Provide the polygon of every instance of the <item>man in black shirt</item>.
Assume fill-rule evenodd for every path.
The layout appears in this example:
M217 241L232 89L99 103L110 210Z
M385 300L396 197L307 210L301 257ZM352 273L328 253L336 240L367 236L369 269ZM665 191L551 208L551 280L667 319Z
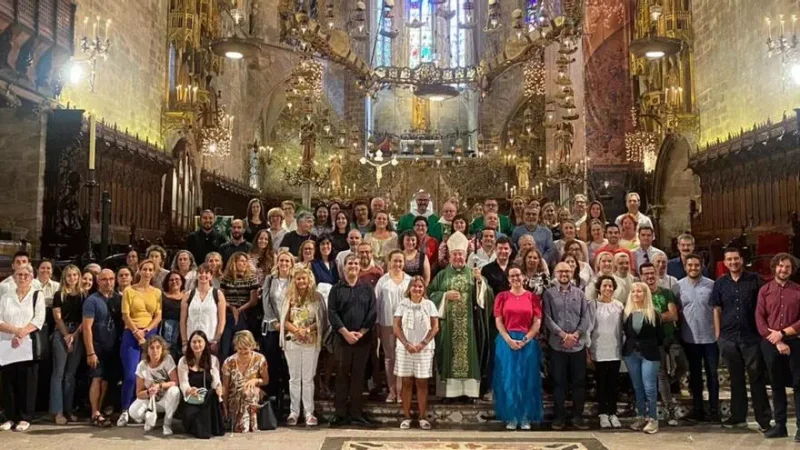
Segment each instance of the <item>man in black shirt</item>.
M731 386L731 417L722 423L724 428L747 427L747 390L745 373L749 379L755 418L762 432L770 428L771 411L766 389L766 369L760 348L761 337L756 326L755 314L759 291L764 282L757 274L743 270L743 261L739 248L727 247L724 253L724 263L729 272L715 281L711 295L711 301L714 308L714 319L715 331L722 356L729 370Z
M315 240L315 236L311 232L314 222L313 214L305 211L298 215L296 220L297 228L295 231L288 232L283 238L280 245L283 247L287 248L292 255L299 259L299 253L301 244L308 240Z
M512 251L511 242L508 237L498 237L495 244L496 260L484 266L481 270L481 275L486 278L488 283L492 289L493 293L496 295L502 292L510 290L510 286L508 278L508 270L510 262L510 258Z
M231 240L221 245L219 251L223 259L223 267L225 267L229 259L235 252L240 251L248 254L252 247L251 243L246 241L244 238L244 222L240 219L232 220L231 231Z
M186 248L191 252L198 264L204 262L207 254L213 252L218 252L220 247L227 239L213 228L216 218L214 213L210 210L206 210L202 212L200 219L201 228L189 234L186 243Z
M361 395L365 379L367 363L369 359L371 338L377 315L375 292L369 284L358 281L360 266L358 255L352 254L345 257L345 277L330 290L328 303L330 324L335 336L336 344L337 374L335 388L335 416L330 422L332 426L343 425L351 422L364 425L371 424L362 413L363 400Z

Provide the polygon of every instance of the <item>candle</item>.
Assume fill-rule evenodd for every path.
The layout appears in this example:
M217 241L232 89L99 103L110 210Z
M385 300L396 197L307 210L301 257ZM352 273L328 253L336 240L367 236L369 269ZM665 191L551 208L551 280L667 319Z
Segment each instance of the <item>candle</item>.
M109 28L111 23L111 19L108 19L105 24L104 36L107 41L109 38Z
M89 117L89 170L95 170L96 150L96 121L95 116L91 115Z
M508 184L506 181L504 184L504 189L507 193L508 191Z
M84 18L83 25L82 35L85 37L87 33L87 30L89 18L88 16Z
M538 158L538 165L540 169L542 167L542 163L543 159L540 155Z
M780 37L783 37L784 35L784 26L785 22L784 17L783 15L779 15L780 29Z
M192 101L193 103L197 101L198 86L195 85L193 88L193 97Z
M93 38L97 38L97 32L98 24L96 21L94 24L93 22L93 27L92 36Z

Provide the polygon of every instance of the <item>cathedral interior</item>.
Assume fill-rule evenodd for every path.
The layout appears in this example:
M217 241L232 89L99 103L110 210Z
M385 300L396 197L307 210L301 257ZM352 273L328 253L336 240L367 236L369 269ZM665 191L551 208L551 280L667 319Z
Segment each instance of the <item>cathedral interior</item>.
M71 257L102 242L119 246L142 240L178 245L203 209L242 218L250 198L259 197L268 209L289 198L306 208L337 198L345 203L381 195L396 218L408 211L410 198L422 188L431 194L434 207L454 198L462 212L493 196L506 211L514 198L545 199L565 205L579 192L603 203L610 217L624 211L626 192L640 192L642 210L655 219L659 247L669 249L675 236L690 229L701 248L748 233L752 243L766 236L791 236L798 206L798 119L800 64L797 59L797 4L780 0L719 1L715 0L169 0L106 1L84 0L0 0L0 160L6 168L0 180L0 238L14 247L24 240L37 255Z

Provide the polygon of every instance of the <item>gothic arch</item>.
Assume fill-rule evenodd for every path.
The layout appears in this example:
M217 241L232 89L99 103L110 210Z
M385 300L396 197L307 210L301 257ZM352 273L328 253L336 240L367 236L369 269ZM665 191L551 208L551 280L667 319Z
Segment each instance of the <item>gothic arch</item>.
M659 150L653 180L652 207L658 220L658 240L662 248L669 249L671 240L680 234L691 229L690 203L699 192L696 179L692 170L688 167L689 157L694 147L688 136L677 133L667 135Z

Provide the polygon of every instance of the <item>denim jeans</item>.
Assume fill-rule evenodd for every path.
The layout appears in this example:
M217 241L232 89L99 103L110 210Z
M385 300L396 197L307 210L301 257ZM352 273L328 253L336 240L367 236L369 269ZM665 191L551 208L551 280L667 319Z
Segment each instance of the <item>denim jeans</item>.
M226 313L226 323L220 340L218 354L219 361L224 362L226 358L236 352L232 347L233 338L237 331L248 330L247 315L246 311L240 313L238 322L234 321L233 313L229 309Z
M84 345L82 336L78 336L73 342L73 348L71 352L67 351L66 344L60 331L56 329L52 336L52 355L53 365L50 383L49 410L51 414L72 414L73 403L76 385L76 374L84 356ZM71 333L77 328L78 324L69 324L66 329Z
M648 417L654 419L658 418L657 404L658 394L658 376L660 368L660 361L652 361L644 359L639 352L634 352L624 358L634 389L637 408L637 415L643 417Z
M134 400L136 384L136 368L141 359L141 348L136 339L129 329L124 329L122 336L122 341L120 347L120 354L122 369L122 389L121 406L123 411L127 411L129 407ZM148 338L156 334L156 330L152 330L144 336Z
M163 320L161 324L161 335L167 342L170 348L170 354L177 365L182 353L182 344L180 334L180 320L169 320Z

